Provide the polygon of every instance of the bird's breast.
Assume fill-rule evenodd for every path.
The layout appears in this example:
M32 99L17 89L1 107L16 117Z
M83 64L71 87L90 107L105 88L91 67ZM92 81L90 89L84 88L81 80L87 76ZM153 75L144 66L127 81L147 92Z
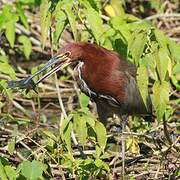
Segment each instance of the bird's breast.
M84 65L84 62L80 61L77 66L76 65L75 72L74 71L75 78L76 80L78 85L83 92L90 97L95 97L98 95L92 90L91 90L84 78L82 73L82 69Z
M98 90L94 88L90 86L92 86L94 81L96 81L96 79L92 77L97 74L96 70L98 69L93 69L95 70L91 72L91 77L87 76L87 73L85 67L84 62L79 62L75 69L75 74L74 72L75 78L76 80L78 85L83 92L88 96L96 101L98 99L103 99L107 101L109 105L115 106L119 105L119 102L113 97L112 96L105 93L101 93L97 91L95 90ZM100 81L99 79L99 84L101 84Z

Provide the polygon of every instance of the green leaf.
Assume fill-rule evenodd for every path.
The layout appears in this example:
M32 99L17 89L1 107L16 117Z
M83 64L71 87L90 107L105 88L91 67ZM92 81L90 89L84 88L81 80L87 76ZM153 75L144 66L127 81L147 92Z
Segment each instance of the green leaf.
M82 145L83 146L84 146L86 141L87 135L87 128L85 116L83 114L79 113L80 114L75 115L73 119L73 125L75 122L76 126L75 124L75 129L77 136L79 140Z
M49 11L51 4L51 0L49 3L48 0L43 0L40 7L40 17L41 33L41 39L43 50L48 36L48 32L50 27L51 21L50 23L51 17L51 13Z
M174 42L175 41L170 41L169 40L168 45L170 51L171 57L175 62L180 63L180 45Z
M156 56L156 61L158 73L159 76L161 81L163 81L165 79L167 71L168 71L168 65L170 61L171 63L171 61L168 55L166 50L162 48L160 48L158 52L158 56Z
M149 79L147 68L143 65L141 64L138 69L137 72L137 82L141 95L143 99L143 101L147 108L147 104L148 90L148 79Z
M61 9L57 7L59 7L58 5L56 6L55 17L56 23L55 30L53 34L53 42L56 44L61 36L62 33L67 23L67 18L65 13L61 10L59 10ZM61 2L60 0L59 2Z
M5 172L4 168L1 161L0 162L0 178L3 180L8 180L8 179Z
M16 74L14 70L8 63L8 58L5 56L0 56L0 72L8 75L13 79L16 79Z
M64 119L61 127L61 136L62 138L66 143L68 151L71 152L71 132L73 128L73 125L71 120L72 120L73 115L71 114L66 118Z
M29 59L29 57L31 53L32 49L32 45L30 40L27 36L21 35L18 39L21 44L22 42L23 46L23 51L26 58Z
M80 104L81 107L84 108L82 107L87 107L89 103L89 97L85 95L85 94L81 92L79 96Z
M14 21L10 21L6 23L6 27L5 34L7 39L10 44L10 45L13 49L14 45L15 39L15 22Z
M86 16L88 23L89 24L93 34L97 43L99 44L101 37L102 36L104 31L103 26L103 22L98 12L93 9L93 8L90 7L86 9L84 13L86 14Z
M122 2L118 0L111 0L111 4L115 12L116 16L124 16L125 12L124 13L124 9L122 5Z
M23 161L23 162L20 167L21 171L21 174L26 178L29 180L37 180L38 178L42 178L43 170L44 172L47 168L47 165L44 164L38 161L34 160L32 162L28 161Z
M102 123L98 121L96 121L95 126L95 127L97 138L98 143L102 150L103 152L106 145L107 139L106 133L106 129Z
M169 103L169 98L170 88L168 82L164 81L163 80L161 84L159 81L156 81L153 86L153 104L156 111L156 113L158 121L160 121L162 118L164 114L167 107L168 101Z
M72 151L71 144L71 133L73 129L73 125L71 120L66 127L63 132L63 139L66 143L68 151L71 152Z
M25 28L29 30L29 25L27 20L27 16L26 16L23 8L22 7L20 3L17 3L16 5L16 9L20 17L21 22L22 22L25 27Z
M47 136L53 140L57 142L58 140L56 136L50 131L46 130L44 130L43 133Z
M6 173L9 180L15 180L17 177L17 172L10 166L5 166L4 168Z
M129 30L128 26L126 22L123 18L119 17L115 16L117 17L113 17L110 21L111 24L115 30L120 32L121 37L125 39L122 40L130 41L129 40L131 36L131 32Z
M70 2L65 4L64 5L62 8L64 10L66 14L71 27L75 42L76 40L77 42L77 32L76 21L76 17L72 9L73 2L73 0L71 4Z
M143 53L144 47L147 41L147 35L145 31L141 30L137 30L133 32L132 36L129 40L128 47L132 56L135 61L135 64L138 65L138 63Z
M15 139L15 137L11 138L8 142L8 152L12 155L13 155L15 147L15 142L16 144Z

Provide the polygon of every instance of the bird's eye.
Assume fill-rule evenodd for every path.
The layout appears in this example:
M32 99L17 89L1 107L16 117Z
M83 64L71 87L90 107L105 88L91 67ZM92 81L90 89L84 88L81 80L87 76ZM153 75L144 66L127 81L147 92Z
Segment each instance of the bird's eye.
M68 51L64 54L66 57L70 57L71 56L71 52L69 51Z

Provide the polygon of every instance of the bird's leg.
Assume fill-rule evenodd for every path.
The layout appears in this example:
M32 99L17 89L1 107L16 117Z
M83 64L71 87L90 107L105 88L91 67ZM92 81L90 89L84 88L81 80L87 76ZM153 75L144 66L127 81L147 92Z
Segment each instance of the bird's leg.
M124 134L125 130L128 120L128 116L127 115L123 115L122 117L121 115L122 123L122 134L121 138L122 152L122 179L124 179L125 173L125 138Z

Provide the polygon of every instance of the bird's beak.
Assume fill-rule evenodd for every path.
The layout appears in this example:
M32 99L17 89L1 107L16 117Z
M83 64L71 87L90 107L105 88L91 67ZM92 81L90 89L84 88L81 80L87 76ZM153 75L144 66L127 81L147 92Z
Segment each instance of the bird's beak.
M66 52L68 53L60 54L56 55L53 57L43 66L34 74L31 77L31 79L43 72L48 68L50 67L53 68L49 71L35 83L37 85L38 84L45 79L49 77L53 74L60 70L62 67L63 65L63 67L68 66L71 62L70 63L71 59L68 57L70 56L70 52Z
M70 52L67 52L63 54L58 54L53 57L45 64L36 72L34 74L27 77L21 80L17 81L12 81L14 80L8 81L8 87L11 88L18 88L25 89L29 91L31 89L35 90L36 86L37 85L42 81L58 71L59 71L62 66L64 67L70 64L71 62L70 56ZM41 73L42 73L49 68L49 67L53 68L45 74L38 80L35 82L34 83L33 78L37 76Z

